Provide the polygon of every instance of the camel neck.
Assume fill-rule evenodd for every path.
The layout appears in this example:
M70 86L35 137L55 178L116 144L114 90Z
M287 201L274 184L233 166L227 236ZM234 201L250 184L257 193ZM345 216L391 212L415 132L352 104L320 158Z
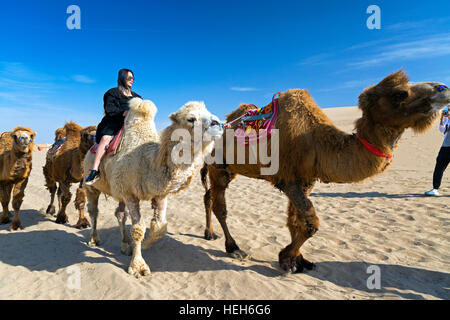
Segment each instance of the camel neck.
M363 139L367 141L377 148L383 152L387 154L392 154L393 151L404 130L397 128L383 126L379 124L376 124L371 120L363 117L357 120L355 129L358 136Z

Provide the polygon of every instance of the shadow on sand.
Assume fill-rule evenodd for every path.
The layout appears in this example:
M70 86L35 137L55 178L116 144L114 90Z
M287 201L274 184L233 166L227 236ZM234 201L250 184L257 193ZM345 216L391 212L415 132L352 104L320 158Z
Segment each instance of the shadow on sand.
M117 227L98 230L102 244L96 248L92 248L86 245L89 236L90 230L80 230L75 233L62 230L37 230L2 233L0 239L2 250L0 250L0 261L11 266L21 266L33 271L47 271L52 272L81 262L96 263L110 263L126 272L131 258L120 253L120 233ZM446 273L398 265L378 264L381 271L381 290L371 290L367 288L366 282L370 274L365 273L369 264L362 262L347 262L328 261L316 263L316 270L307 271L307 275L323 281L328 281L340 286L368 292L391 293L406 299L423 299L422 293L441 299L449 299L450 274ZM187 244L173 238L173 235L168 234L149 249L143 252L143 256L149 265L153 273L164 272L188 272L230 270L236 271L249 270L266 277L279 277L284 274L278 267L276 261L261 261L252 259L244 263L229 257L223 250L207 249L199 245ZM97 257L85 256L90 252L98 253ZM303 277L299 274L294 276Z
M403 194L394 194L375 192L364 192L360 193L352 192L341 193L337 192L335 193L319 192L313 192L309 195L312 197L325 197L336 198L340 197L345 198L429 198L424 194L417 193ZM446 198L450 197L450 195L441 195L440 198Z

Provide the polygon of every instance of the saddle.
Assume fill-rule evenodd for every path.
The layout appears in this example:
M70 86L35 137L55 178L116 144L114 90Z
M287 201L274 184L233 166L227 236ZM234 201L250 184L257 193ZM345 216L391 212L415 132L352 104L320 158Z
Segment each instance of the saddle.
M123 131L123 127L122 127L118 134L114 136L114 137L106 148L106 154L113 152L115 153L116 152L121 141ZM95 155L98 149L98 143L95 143L90 149L89 151Z
M247 145L250 143L257 143L259 140L270 137L273 128L274 128L278 113L278 99L274 98L280 93L276 93L272 99L272 104L267 106L262 109L257 107L254 105L248 105L255 108L249 109L240 120L240 123L235 132L235 138L243 144Z

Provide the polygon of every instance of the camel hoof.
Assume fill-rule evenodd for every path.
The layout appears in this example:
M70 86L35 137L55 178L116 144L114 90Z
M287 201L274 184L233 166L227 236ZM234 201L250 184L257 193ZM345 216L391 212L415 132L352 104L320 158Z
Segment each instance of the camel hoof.
M245 252L239 249L227 254L229 255L229 256L235 259L241 260L242 261L250 259L250 255L249 255Z
M299 256L295 257L288 257L284 258L279 261L281 269L282 269L286 272L297 273L301 273L305 270L304 269L308 270L312 270L316 268L315 264L303 258L304 257L300 254Z
M88 241L90 242L87 242L87 245L92 248L99 246L101 243L102 242L98 239L92 238Z
M132 255L132 246L128 243L122 242L121 247L121 253L125 255L130 256Z
M7 224L11 222L9 215L7 216L2 216L0 219L0 224Z
M167 227L168 223L167 222L163 223L160 223L154 220L152 220L150 224L150 231L148 236L142 243L142 249L145 250L149 249L153 243L157 241L163 237L167 232Z
M78 229L82 229L87 228L91 226L87 218L82 218L84 219L79 219L79 220L75 226Z
M49 205L46 211L46 214L53 216L55 213L56 212L55 207L54 205Z
M144 258L136 258L136 259L132 261L128 269L128 273L131 275L135 276L137 278L144 277L150 275L150 269L143 259Z
M20 221L17 221L13 220L9 228L9 231L15 231L19 229L24 229L23 226L22 226Z
M63 214L65 215L58 215L55 222L58 224L63 224L68 223L68 219L67 215Z
M205 229L204 239L209 240L215 240L219 238L219 236L213 232L208 229Z

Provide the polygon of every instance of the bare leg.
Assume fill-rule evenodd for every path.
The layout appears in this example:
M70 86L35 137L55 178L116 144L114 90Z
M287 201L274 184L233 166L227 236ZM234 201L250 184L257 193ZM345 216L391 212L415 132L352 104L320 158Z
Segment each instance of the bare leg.
M9 229L11 231L19 229L23 229L19 217L19 213L21 205L23 201L24 193L26 186L28 182L28 178L26 178L26 179L19 182L14 185L13 194L13 202L14 216L11 225Z
M149 248L152 244L162 238L166 234L167 230L166 209L167 211L167 198L159 199L158 200L152 199L152 206L154 210L154 215L151 221L150 226L150 232L148 237L143 241L142 248L145 250Z
M56 223L61 224L69 223L68 222L68 218L66 214L66 208L70 201L72 195L70 191L70 183L66 182L61 182L58 187L60 187L62 192L61 201L61 206L57 215L56 222Z
M119 202L119 204L117 208L116 207L115 215L118 221L122 238L121 245L121 252L126 255L130 255L132 254L132 250L130 238L128 236L125 226L126 226L127 214L125 208L125 203L123 202Z
M303 258L300 249L304 242L316 233L320 224L314 208L311 202L307 197L314 184L300 184L291 184L278 186L289 197L288 214L288 223L287 223L291 236L292 242L279 253L279 259L280 267L286 271L290 270L293 272L302 272L304 268L311 270L314 266L314 264Z
M128 273L138 278L142 276L146 276L150 274L150 269L142 257L141 252L141 244L145 234L145 226L142 225L139 203L139 199L130 199L125 202L127 207L132 221L131 234L133 242L133 249L132 258L128 269Z
M90 224L88 220L85 216L85 211L86 195L85 191L81 188L82 184L81 182L80 185L76 192L76 196L74 206L75 204L75 208L79 211L79 219L75 227L79 229L86 228L90 226Z
M88 243L89 246L94 247L99 245L100 244L100 240L97 233L97 220L99 211L98 208L98 202L100 194L100 192L96 189L91 187L87 187L89 188L86 188L86 193L88 202L87 205L88 211L92 224L90 239Z
M10 222L10 216L8 206L10 200L12 188L13 188L13 184L12 183L0 182L0 201L2 205L3 209L3 213L1 217L0 218L0 224L6 224Z
M106 151L106 147L110 142L112 140L113 136L106 135L102 137L100 142L96 153L92 170L98 170L101 160Z

